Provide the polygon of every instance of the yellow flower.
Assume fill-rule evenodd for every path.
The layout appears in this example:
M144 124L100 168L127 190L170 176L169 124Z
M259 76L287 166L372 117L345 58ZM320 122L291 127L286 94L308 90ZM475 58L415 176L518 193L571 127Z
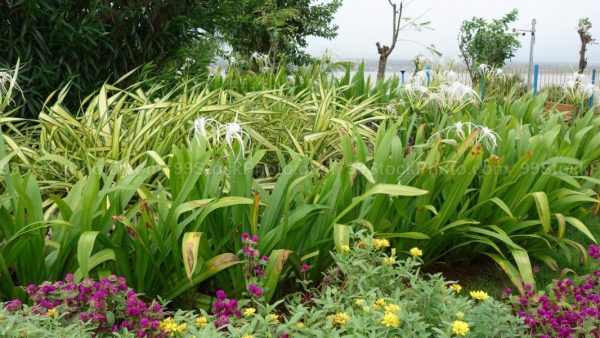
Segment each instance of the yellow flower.
M342 245L341 247L341 251L345 253L349 252L350 250L350 249L349 245Z
M455 314L457 319L463 319L464 317L464 313L460 311Z
M365 306L362 308L363 312L368 313L369 313L371 309L369 306Z
M390 312L392 313L401 311L401 307L395 304L390 304L385 306L384 307L384 308L386 312Z
M462 336L464 336L470 331L468 323L458 320L453 322L452 327L452 332L457 335Z
M419 257L423 255L422 249L421 251L418 247L414 247L408 252L414 257Z
M389 241L386 239L374 239L373 242L374 248L378 250L381 249L389 247L390 245Z
M187 324L185 323L181 323L183 324L178 325L176 330L178 334L182 334L186 329L187 328Z
M489 298L489 295L485 292L480 290L478 291L471 291L470 294L471 297L476 300L483 301Z
M363 299L356 299L355 301L355 305L359 306L363 305L364 301Z
M461 292L462 288L459 284L453 284L449 287L452 288L458 295Z
M276 314L269 314L268 318L269 322L275 323L279 323L279 316Z
M390 257L385 257L383 260L383 262L384 264L389 266L394 264L396 260L394 256Z
M340 312L342 313L336 313L333 317L333 323L342 326L340 325L344 325L348 322L349 318L348 314L344 312Z
M174 333L178 330L178 326L174 319L172 317L168 317L162 321L161 322L159 326L159 328L167 332L168 333Z
M297 329L301 329L305 327L305 324L302 322L297 322L295 325L295 326Z
M382 307L386 305L386 303L385 299L381 298L380 298L375 301L374 307Z
M243 313L245 317L251 317L256 313L256 309L251 307L244 309Z
M241 337L243 338L254 338L254 336L250 334L245 334L245 335Z
M47 310L46 315L48 317L52 317L57 315L58 314L58 310L54 308Z
M395 313L391 312L386 312L386 313L382 319L381 324L385 325L387 327L392 327L396 328L400 326L400 321L398 317Z
M208 319L205 317L203 316L201 316L196 319L196 325L201 328L204 328L208 323Z

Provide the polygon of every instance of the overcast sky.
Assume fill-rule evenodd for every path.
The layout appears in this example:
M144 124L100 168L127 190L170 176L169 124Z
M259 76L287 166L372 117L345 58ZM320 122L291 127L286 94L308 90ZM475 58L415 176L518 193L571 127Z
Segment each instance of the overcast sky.
M423 19L431 22L431 31L427 30L422 32L406 31L400 33L401 39L418 41L427 45L432 44L448 58L458 54L457 36L461 22L474 16L490 19L500 17L514 8L519 9L519 16L514 28L530 28L532 18L537 20L534 59L538 62L564 62L577 63L580 42L576 29L579 18L588 16L593 24L592 35L600 40L600 0L444 0L415 0L405 7L405 17L415 17L426 12ZM343 0L343 5L336 14L335 22L339 27L337 39L329 40L318 38L310 38L308 52L313 55L320 55L328 49L337 58L378 58L375 41L389 44L391 37L391 7L387 0ZM417 53L427 53L424 47L414 42L400 41L390 58L395 59L412 59ZM517 52L513 61L528 61L530 36L520 36L522 46ZM588 50L588 63L600 63L600 45L592 45Z

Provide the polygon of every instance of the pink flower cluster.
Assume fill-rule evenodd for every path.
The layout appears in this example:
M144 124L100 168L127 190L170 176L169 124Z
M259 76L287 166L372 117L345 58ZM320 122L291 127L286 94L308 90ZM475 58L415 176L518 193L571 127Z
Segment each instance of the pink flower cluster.
M557 337L600 337L600 286L600 269L593 274L574 279L565 279L556 281L549 290L548 294L541 293L535 293L530 285L525 286L526 295L510 297L510 292L503 292L502 297L510 302L528 327L528 333L542 338ZM589 248L589 256L600 260L600 248L592 244Z
M591 244L588 248L588 253L591 258L596 259L600 259L600 246L595 245Z
M238 307L238 303L236 299L228 299L226 293L222 290L217 290L216 293L217 300L215 302L213 306L213 313L217 318L214 322L215 327L218 328L228 324L232 316L241 317L242 313Z
M68 274L63 281L58 281L54 283L45 282L38 286L29 284L27 291L32 301L32 313L43 316L47 315L48 311L54 309L63 320L70 321L77 320L89 323L96 327L96 332L118 332L126 329L130 332L135 332L138 337L153 337L162 336L163 332L159 329L160 321L164 316L161 305L155 302L148 304L138 298L134 291L128 287L124 278L113 276L95 281L87 278L79 283L75 282L73 274ZM7 304L6 308L11 311L21 310L21 303L16 299Z
M243 233L241 238L242 240L242 251L247 261L249 261L251 267L251 271L247 274L246 278L250 279L253 275L257 277L262 277L264 274L264 265L268 262L269 258L268 256L260 256L260 251L256 247L259 241L259 237L255 235L251 235L247 233Z

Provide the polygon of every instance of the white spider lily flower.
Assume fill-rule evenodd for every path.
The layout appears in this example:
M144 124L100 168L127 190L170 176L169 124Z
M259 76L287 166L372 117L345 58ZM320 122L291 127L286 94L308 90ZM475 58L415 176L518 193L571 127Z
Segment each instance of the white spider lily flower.
M237 115L233 122L226 124L221 128L225 130L225 141L230 148L233 149L233 143L236 139L238 141L241 147L243 152L245 145L243 138L243 136L248 134L242 129L242 127L237 121Z
M494 71L496 71L496 75L499 76L503 75L503 70L500 68L498 68Z
M455 103L464 103L468 101L474 101L478 96L476 92L469 86L463 84L459 82L454 82L449 84L444 84L439 87L439 91L443 98L451 105Z
M479 134L477 140L477 142L483 143L491 148L491 150L495 149L497 145L497 140L501 140L498 134L489 128L484 126L479 126L480 133Z
M480 64L478 67L480 73L483 74L487 72L491 69L493 68L491 67L486 64Z
M472 130L476 128L478 128L478 126L468 121L466 122L459 121L455 123L444 129L442 132L446 132L448 138L449 136L450 138L450 133L452 133L457 137L462 140L468 135L471 134ZM465 132L465 127L467 130L466 134Z
M215 124L216 128L219 129L220 127L217 121L212 119L207 119L204 117L198 117L193 123L193 129L194 135L196 138L203 137L204 139L208 139L207 126L211 124Z
M238 61L234 56L230 56L229 59L229 61L230 65L234 66L237 65Z
M581 84L578 89L580 93L585 97L583 98L588 98L592 96L594 94L595 86L592 84L588 84Z

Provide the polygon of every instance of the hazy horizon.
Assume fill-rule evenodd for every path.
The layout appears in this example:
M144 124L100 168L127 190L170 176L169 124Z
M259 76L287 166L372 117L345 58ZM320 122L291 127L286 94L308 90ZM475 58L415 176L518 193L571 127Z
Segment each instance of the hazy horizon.
M591 32L593 37L600 40L600 2L596 0L567 1L563 0L536 1L508 0L500 2L467 0L444 1L440 0L415 0L406 2L404 17L414 17L424 14L423 20L431 22L431 29L420 32L410 31L402 31L396 48L389 59L396 60L410 60L417 54L430 55L424 46L432 44L446 57L452 57L458 53L457 36L461 22L474 17L482 17L486 19L499 18L514 8L519 9L519 16L513 28L522 29L529 29L533 18L537 19L534 58L535 63L557 63L578 64L580 41L576 29L579 18L589 17L593 25ZM337 37L332 40L310 37L307 50L311 55L318 56L328 51L337 59L377 59L375 42L379 41L384 44L389 44L391 37L391 7L387 0L344 0L342 6L336 14L334 22L339 26ZM527 62L529 58L530 34L519 37L521 44L512 62ZM590 45L587 50L588 64L600 64L600 45Z

